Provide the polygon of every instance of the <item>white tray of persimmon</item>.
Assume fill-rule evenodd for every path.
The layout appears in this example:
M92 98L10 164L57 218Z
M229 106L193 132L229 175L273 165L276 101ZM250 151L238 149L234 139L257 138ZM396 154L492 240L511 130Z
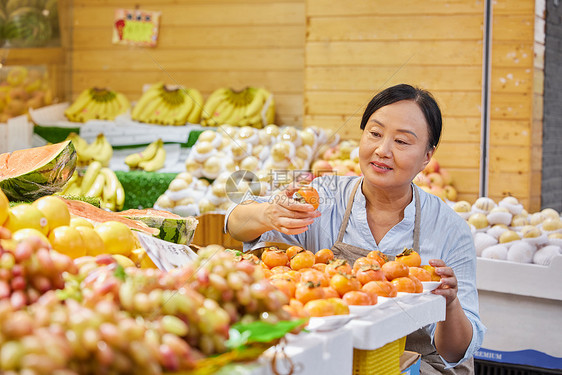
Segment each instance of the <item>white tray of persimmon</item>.
M390 260L381 251L373 251L351 264L344 260L334 258L333 252L328 249L322 249L315 254L298 246L290 246L285 251L275 246L263 248L260 260L256 255L238 253L241 258L261 264L266 277L288 297L289 303L283 307L294 316L309 319L306 329L310 331L328 331L340 328L352 321L371 321L378 316L387 318L394 315L409 319L413 317L412 312L406 311L411 307L432 300L439 300L436 305L443 311L432 315L426 323L422 317L411 323L412 330L401 336L432 322L444 319L444 298L429 293L440 285L440 278L431 265L421 265L420 255L411 249L405 249L403 253Z

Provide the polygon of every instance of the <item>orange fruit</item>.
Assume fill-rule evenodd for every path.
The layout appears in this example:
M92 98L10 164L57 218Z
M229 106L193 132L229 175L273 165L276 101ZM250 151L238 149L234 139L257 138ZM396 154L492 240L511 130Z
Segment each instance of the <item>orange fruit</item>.
M325 248L320 250L316 253L315 254L315 261L316 263L320 263L327 264L328 262L329 261L334 259L334 255L333 252L329 249Z
M9 201L5 194L0 189L0 227L4 224L8 217L9 211Z
M415 293L416 291L416 287L415 283L412 278L406 277L399 277L392 280L392 284L394 284L398 292Z
M430 272L420 267L410 267L409 270L409 275L411 276L415 276L418 280L423 281L421 282L431 281L431 276Z
M74 259L86 255L86 248L79 231L75 228L68 226L60 226L55 228L50 232L48 237L53 249Z
M304 310L312 317L321 317L335 315L335 306L327 300L321 299L313 300L307 302L304 306Z
M106 253L105 248L104 242L98 234L94 229L82 226L80 226L75 228L80 234L84 243L86 250L86 255L94 256Z
M41 211L47 219L48 231L60 226L68 226L70 223L70 213L68 207L63 200L54 196L45 196L38 199L31 204Z
M404 264L409 267L419 267L421 264L421 258L419 254L415 251L412 249L405 248L404 251L396 256L396 261L397 261Z
M70 219L70 223L69 225L76 228L81 226L83 227L87 227L93 229L94 229L94 225L89 221L86 219L79 217L73 217Z
M373 300L370 295L365 292L359 291L350 291L343 295L342 299L349 305L371 305L373 304Z
M381 268L382 268L385 277L390 281L396 278L403 277L407 277L409 274L409 267L404 264L400 262L396 261L390 261L383 264Z
M48 224L47 219L39 209L29 204L21 204L11 208L8 214L8 217L4 225L8 229L13 233L14 232L20 229L27 228L31 228L36 229L46 235L48 232Z
M120 254L128 256L135 247L135 240L134 235L128 226L120 222L114 221L109 221L97 225L94 229L101 238L105 246L105 252L108 254Z
M327 298L327 301L331 303L334 307L335 311L334 310L334 315L346 315L350 313L349 307L347 303L345 301L338 297L339 298Z

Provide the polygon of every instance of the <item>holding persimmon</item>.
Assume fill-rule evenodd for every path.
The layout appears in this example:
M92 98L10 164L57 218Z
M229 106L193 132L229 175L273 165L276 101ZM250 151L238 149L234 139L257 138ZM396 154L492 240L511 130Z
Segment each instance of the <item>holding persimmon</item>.
M308 204L312 205L315 210L319 207L320 199L319 195L317 191L314 187L306 185L302 187L296 192L294 193L293 198L296 201L303 204Z
M406 349L439 354L422 357L424 374L438 374L451 368L451 373L474 373L469 360L482 344L485 329L479 317L475 277L476 253L471 232L465 221L440 199L414 184L415 177L426 168L434 173L440 167L433 157L441 137L443 121L438 103L429 92L406 84L399 84L385 89L371 98L361 118L361 136L357 153L358 163L362 176L324 176L314 179L310 184L315 189L322 204L316 206L296 202L294 195L301 187L291 186L271 197L257 197L254 202L246 202L235 207L228 216L227 229L234 238L245 242L245 248L254 248L263 242L282 242L297 245L310 250L330 249L334 254L334 259L345 259L351 264L358 258L363 257L376 260L386 279L391 280L403 290L420 291L415 274L426 279L424 272L414 271L410 278L409 267L420 267L422 260L435 268L435 275L441 278L440 286L430 293L445 297L446 319L408 336ZM346 285L339 273L352 274L352 267L342 265L336 266L329 262L324 269L337 282ZM385 281L369 281L362 288L369 289ZM383 255L396 256L393 261L387 261ZM414 251L399 253L405 247Z

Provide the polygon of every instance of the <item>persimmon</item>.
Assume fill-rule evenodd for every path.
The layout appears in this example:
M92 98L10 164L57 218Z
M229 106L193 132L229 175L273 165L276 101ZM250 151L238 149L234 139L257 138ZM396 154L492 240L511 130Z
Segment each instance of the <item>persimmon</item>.
M264 277L267 279L269 279L273 274L269 268L264 268L262 269Z
M317 191L314 187L310 186L302 186L298 191L294 193L293 198L296 201L300 203L312 205L315 211L319 207L320 199L319 195Z
M329 286L327 287L323 287L324 291L325 298L338 298L340 297L337 291L331 287Z
M307 250L298 253L290 259L290 268L294 270L300 270L304 268L310 268L314 265L315 259L314 254Z
M304 250L302 247L298 246L290 246L290 247L286 249L286 253L289 259L289 260L299 252L305 251Z
M260 264L260 259L254 254L246 253L241 255L242 260L248 261L256 265L259 264Z
M326 267L325 272L326 273L331 277L339 273L350 275L352 274L352 268L346 260L340 259L335 259L337 260L330 261Z
M340 296L342 296L347 292L360 290L361 286L360 282L353 276L342 274L335 274L330 280L330 286L337 291Z
M415 293L416 287L414 282L411 278L407 277L399 277L397 278L396 278L391 281L395 286L398 292L413 293Z
M325 287L329 286L330 282L329 277L324 273L323 272L312 269L301 273L301 282L312 282L315 284L319 284L321 287Z
M324 292L323 288L316 284L310 282L304 283L297 283L295 294L295 298L302 303L305 304L309 301L317 299L324 299Z
M396 256L395 260L399 262L404 264L409 267L419 267L421 264L421 258L419 254L420 253L418 253L412 249L405 248L400 254L396 255Z
M420 281L425 282L427 281L431 281L431 273L426 270L420 267L410 267L409 270L409 274L410 276L414 276Z
M276 247L269 247L264 250L261 257L262 260L268 267L273 268L279 266L286 266L289 260L288 256L284 250L281 250Z
M378 263L370 265L362 266L355 274L359 282L363 285L371 281L381 281L386 280L383 272Z
M421 268L422 268L429 272L431 276L431 281L441 281L441 277L435 272L435 267L434 267L430 265L422 265Z
M270 269L270 271L274 274L283 273L287 273L285 272L291 271L291 268L290 268L286 266L277 266Z
M288 277L292 279L296 282L299 282L301 278L301 273L297 271L291 270L285 273Z
M289 305L284 305L283 308L289 308L285 310L288 310L294 317L301 318L309 318L309 314L304 309L304 305L299 301L293 298L289 301Z
M296 285L294 281L288 278L272 278L271 280L270 278L270 283L280 290L290 299L295 297Z
M366 257L360 257L355 261L353 265L353 269L352 269L354 273L358 271L361 267L366 266L376 265L380 267L380 264L374 259Z
M383 264L381 268L387 280L391 281L396 278L403 277L407 277L409 273L408 266L402 263L395 261L390 261Z
M318 251L315 255L315 262L318 263L322 263L327 264L329 261L334 259L334 255L332 251L332 250L326 248Z
M336 298L327 298L326 301L327 301L333 305L335 309L334 315L346 315L350 313L349 307L347 303L339 297L334 297Z
M312 317L319 317L330 316L335 315L335 306L327 300L321 299L315 299L317 300L312 300L308 302L304 305L304 310Z
M344 294L342 298L344 302L351 306L354 305L372 305L374 304L370 295L365 292L359 291L351 291Z
M323 263L315 263L312 268L322 272L325 272L325 270L327 266L327 264Z
M368 258L376 260L382 268L382 265L388 261L388 257L385 254L378 250L376 250L369 252L367 255Z
M423 285L419 279L415 276L411 275L407 276L413 281L414 281L415 288L415 292L413 293L422 293L423 291Z
M396 297L397 293L397 290L395 285L388 281L371 281L364 285L361 290L371 295L372 296L373 294L382 297L390 297L388 298Z

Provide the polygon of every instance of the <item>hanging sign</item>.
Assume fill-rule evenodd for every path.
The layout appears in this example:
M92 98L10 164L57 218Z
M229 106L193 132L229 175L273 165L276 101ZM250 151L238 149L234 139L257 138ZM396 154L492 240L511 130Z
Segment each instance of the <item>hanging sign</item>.
M155 47L157 43L160 12L146 11L138 9L116 9L113 30L113 38L112 40L114 44L120 44L140 46L151 47Z

